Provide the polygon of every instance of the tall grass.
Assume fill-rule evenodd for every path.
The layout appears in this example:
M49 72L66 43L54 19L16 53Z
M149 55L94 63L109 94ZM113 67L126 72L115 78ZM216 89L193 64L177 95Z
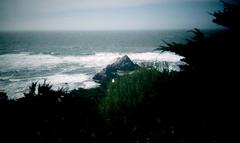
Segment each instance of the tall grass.
M169 79L171 72L167 70L160 71L155 68L145 68L145 67L133 73L125 75L117 79L116 78L114 82L109 83L107 90L107 94L100 102L99 108L101 112L105 114L117 112L126 112L129 110L133 110L135 109L144 102L145 102L150 99L155 97L158 93L158 87L161 87L161 81L164 84L165 79Z

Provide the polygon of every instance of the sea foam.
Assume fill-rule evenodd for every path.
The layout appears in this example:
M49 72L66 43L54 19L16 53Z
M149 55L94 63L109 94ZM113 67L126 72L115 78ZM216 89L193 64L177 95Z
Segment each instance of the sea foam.
M173 62L179 62L182 57L170 52L155 52L133 53L122 53L102 52L89 55L84 54L82 55L68 55L64 56L62 55L40 54L23 53L13 54L8 54L0 55L0 89L5 91L13 98L18 98L24 95L19 92L25 92L28 87L32 82L39 81L43 81L44 79L53 84L55 89L60 87L65 86L70 89L79 88L79 87L86 88L91 88L99 85L93 81L92 78L97 72L104 68L109 64L113 63L117 58L122 56L127 55L136 63L140 64L142 62L149 62L164 61L172 63ZM13 97L17 95L19 97Z

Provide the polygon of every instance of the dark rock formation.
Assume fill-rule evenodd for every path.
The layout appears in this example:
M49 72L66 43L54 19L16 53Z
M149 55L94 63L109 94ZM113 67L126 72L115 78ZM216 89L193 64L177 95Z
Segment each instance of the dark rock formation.
M133 63L130 58L126 55L122 57L117 59L113 64L109 65L101 71L94 76L93 79L98 82L101 83L102 83L111 79L115 78L119 76L121 72L133 71L139 68L139 66L138 65Z

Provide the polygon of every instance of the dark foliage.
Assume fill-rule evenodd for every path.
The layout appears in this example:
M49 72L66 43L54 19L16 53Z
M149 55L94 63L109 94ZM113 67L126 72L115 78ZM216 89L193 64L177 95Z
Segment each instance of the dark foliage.
M8 100L8 97L6 93L2 92L0 92L0 102L4 102Z
M233 4L222 1L222 2L224 6L224 10L222 11L218 10L211 14L216 18L213 19L213 23L214 22L220 25L228 27L232 29L237 30L239 31L240 29L240 5L238 4Z
M99 101L95 98L93 96L97 97L102 95L101 90L97 88L88 90L80 89L69 92L62 88L58 90L53 90L51 84L44 81L44 83L42 84L33 83L29 88L29 92L24 94L26 96L17 100L9 100L7 103L4 98L0 102L4 101L5 104L1 104L0 112L1 116L0 120L2 124L0 129L1 135L0 142L15 142L49 142L53 143L70 142L101 142L104 134L104 123L101 117L98 113L97 102Z
M239 37L237 19L235 10L231 12L233 8L238 7L231 4L224 3L226 9L222 12L218 11L213 14L216 18L216 23L229 27L230 30L221 31L210 37L206 38L202 32L198 29L193 30L194 37L187 40L186 44L172 42L171 44L167 42L157 50L169 51L174 52L184 57L183 62L187 63L181 66L181 72L174 72L164 71L160 72L153 68L149 69L147 68L141 69L137 72L117 78L114 83L107 83L98 88L90 89L81 89L70 91L61 88L58 90L53 90L51 84L44 81L44 84L33 83L23 98L16 100L9 100L5 93L0 92L0 143L8 142L61 143L89 142L120 143L154 143L158 142L165 143L196 143L207 142L211 143L222 142L232 142L234 136L237 136L237 132L233 132L236 127L235 123L239 122L237 117L239 101L238 94L238 75L236 67L238 64L238 58ZM231 17L230 20L225 17Z

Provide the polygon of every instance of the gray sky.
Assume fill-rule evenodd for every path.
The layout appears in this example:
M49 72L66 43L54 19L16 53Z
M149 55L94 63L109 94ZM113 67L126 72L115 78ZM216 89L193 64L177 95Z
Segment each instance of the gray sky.
M191 29L196 27L199 28L216 28L216 25L211 22L212 17L208 13L223 8L219 0L0 0L0 30L126 30L149 29Z

